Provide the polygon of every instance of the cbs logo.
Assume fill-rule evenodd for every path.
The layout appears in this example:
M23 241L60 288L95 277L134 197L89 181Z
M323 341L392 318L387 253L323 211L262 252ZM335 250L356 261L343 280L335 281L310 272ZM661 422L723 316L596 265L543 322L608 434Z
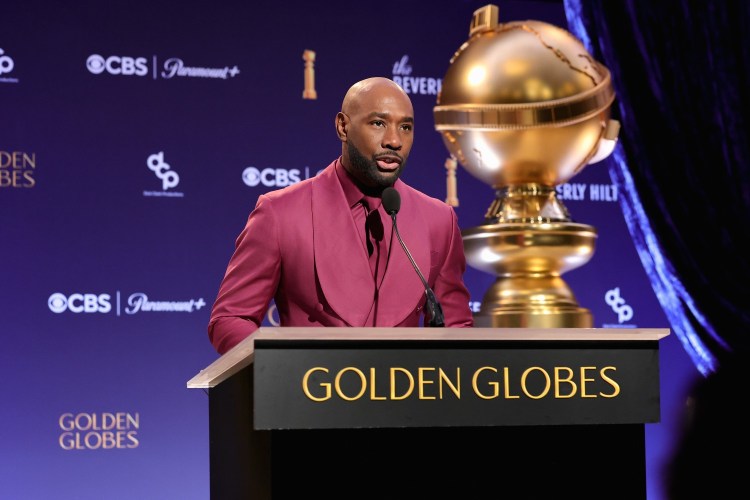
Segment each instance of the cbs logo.
M114 75L130 75L145 76L148 72L147 59L143 57L134 58L130 57L111 56L106 58L97 54L93 54L87 58L86 66L89 71L94 74L100 74L104 72Z
M108 294L74 293L67 296L61 293L53 293L48 300L48 306L51 311L58 314L68 311L75 313L107 313L111 311L112 307L110 301L112 297Z
M243 183L251 187L255 187L261 184L267 187L284 187L301 181L301 172L297 169L280 169L267 168L260 170L251 166L245 169L242 174Z

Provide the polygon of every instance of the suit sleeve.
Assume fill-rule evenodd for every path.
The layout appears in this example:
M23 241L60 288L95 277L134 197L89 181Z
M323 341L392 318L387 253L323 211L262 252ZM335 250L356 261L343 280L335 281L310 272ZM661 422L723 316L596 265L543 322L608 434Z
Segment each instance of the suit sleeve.
M446 257L435 282L433 289L443 310L445 323L445 327L473 327L473 317L469 307L470 295L463 281L463 276L466 269L466 261L463 247L463 243L455 212L451 207L450 214L451 230L447 245Z
M208 327L208 333L210 341L219 354L223 354L232 348L259 328L278 286L280 278L281 261L278 243L278 226L270 200L266 195L261 195L244 228L236 240L235 251L231 257L219 289L217 297L212 309Z

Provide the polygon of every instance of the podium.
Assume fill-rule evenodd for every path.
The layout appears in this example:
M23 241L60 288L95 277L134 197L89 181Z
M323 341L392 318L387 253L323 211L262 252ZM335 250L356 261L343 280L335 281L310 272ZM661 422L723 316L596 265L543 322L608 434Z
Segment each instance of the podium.
M660 422L658 341L669 334L668 329L384 328L294 328L262 328L187 381L187 387L207 390L209 397L210 481L211 499L364 498L441 498L474 499L601 498L646 499L645 424Z

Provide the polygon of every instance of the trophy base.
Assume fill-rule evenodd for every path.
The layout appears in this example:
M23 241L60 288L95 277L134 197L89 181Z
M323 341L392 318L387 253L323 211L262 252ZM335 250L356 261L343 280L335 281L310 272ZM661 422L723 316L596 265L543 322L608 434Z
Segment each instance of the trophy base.
M589 310L579 306L571 289L560 275L584 264L592 257L595 245L596 231L592 226L569 222L537 224L526 223L485 225L464 230L462 234L467 261L472 267L495 274L498 278L485 294L479 311L475 316L474 325L480 327L575 328L589 328L593 326L593 317Z
M490 328L593 328L593 318L591 312L587 309L579 307L577 308L556 308L552 309L544 308L537 310L522 309L516 310L504 310L486 314L478 313L474 316L474 326Z

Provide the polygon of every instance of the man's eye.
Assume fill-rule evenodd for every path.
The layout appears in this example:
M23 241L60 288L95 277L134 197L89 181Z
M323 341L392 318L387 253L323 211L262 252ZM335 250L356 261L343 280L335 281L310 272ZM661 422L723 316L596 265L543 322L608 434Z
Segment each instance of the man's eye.
M372 122L372 124L376 126L383 126L384 124L384 122L380 120L377 120Z
M409 131L411 131L413 129L412 125L402 125L402 130Z

